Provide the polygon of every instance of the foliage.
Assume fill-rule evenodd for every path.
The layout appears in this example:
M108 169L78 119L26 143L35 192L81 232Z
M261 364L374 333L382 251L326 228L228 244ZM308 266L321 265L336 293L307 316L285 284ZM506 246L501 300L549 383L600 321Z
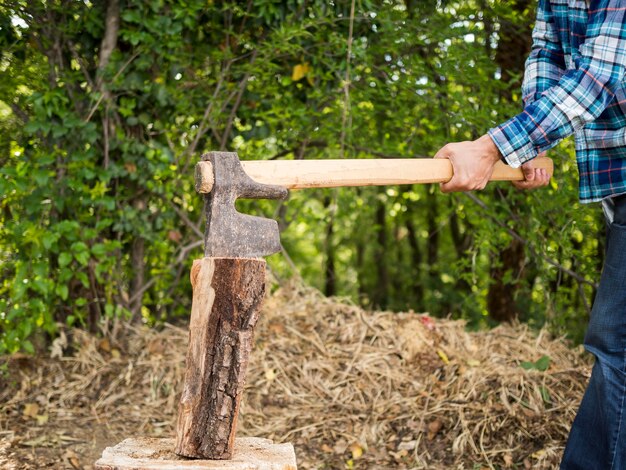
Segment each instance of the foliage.
M432 155L449 140L473 139L518 110L517 82L521 71L498 68L505 27L528 35L532 12L503 1L424 2L392 0L356 1L353 17L350 1L252 0L245 2L193 0L25 1L11 0L0 5L0 150L0 352L32 351L35 331L53 337L61 325L77 325L94 330L105 320L120 316L153 324L189 314L190 287L185 279L192 259L201 255L201 199L193 192L192 169L202 150L235 149L243 159L412 157ZM537 325L547 322L579 339L602 252L600 219L596 211L577 206L572 144L568 142L552 153L558 170L552 188L530 194L513 193L500 183L478 195L442 195L435 186L369 188L294 192L287 203L244 202L241 209L278 218L285 252L268 259L277 278L298 274L327 293L351 296L366 306L423 311L466 318L476 325L488 323L488 291L494 292L494 268L503 267L496 279L514 295L511 310ZM510 269L499 255L514 239L523 240L521 270Z
M549 356L544 355L535 362L522 361L519 366L526 370L536 370L544 372L549 368L551 360Z

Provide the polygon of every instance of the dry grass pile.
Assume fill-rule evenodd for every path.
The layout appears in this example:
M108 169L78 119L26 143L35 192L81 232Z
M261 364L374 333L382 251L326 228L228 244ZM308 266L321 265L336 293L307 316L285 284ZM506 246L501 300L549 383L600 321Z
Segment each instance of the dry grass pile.
M279 290L268 299L257 332L257 344L252 356L239 433L294 443L300 468L363 468L380 469L403 468L555 468L557 464L589 370L579 352L542 332L538 336L523 326L503 326L491 331L468 333L462 323L410 313L367 312L349 304L325 298L313 290L292 287ZM172 436L188 334L184 329L170 326L159 332L143 329L100 339L77 332L74 340L76 352L62 357L34 359L19 356L9 360L9 375L0 381L0 468L90 468L104 447L132 436ZM545 354L545 358L527 370L520 366L521 361L535 361Z

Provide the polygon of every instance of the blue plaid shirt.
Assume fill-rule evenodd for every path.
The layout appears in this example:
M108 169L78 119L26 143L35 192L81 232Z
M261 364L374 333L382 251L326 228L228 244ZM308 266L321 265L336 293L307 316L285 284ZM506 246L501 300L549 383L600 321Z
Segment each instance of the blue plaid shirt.
M522 89L524 108L522 113L488 131L508 164L515 168L555 145L564 138L574 134L579 174L579 197L581 202L590 202L626 192L626 84L624 79L626 68L626 0L539 0L531 53L527 61Z

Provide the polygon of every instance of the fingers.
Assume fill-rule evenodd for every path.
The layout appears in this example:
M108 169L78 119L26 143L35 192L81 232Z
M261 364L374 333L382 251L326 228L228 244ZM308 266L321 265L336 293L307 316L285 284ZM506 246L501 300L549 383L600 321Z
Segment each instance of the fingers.
M453 169L453 176L451 180L445 183L440 183L440 188L442 192L446 193L453 192L455 189L454 175L457 173L454 169L454 163L450 157L454 154L450 144L443 146L435 155L434 158L437 159L450 159Z
M457 191L468 191L484 189L491 177L495 163L500 159L500 153L490 137L486 135L474 141L458 142L445 145L436 153L435 158L442 159L449 159L453 170L453 174L450 180L440 184L441 191L445 193ZM553 171L542 168L536 168L537 163L532 159L522 165L524 180L512 183L516 188L524 190L538 188L548 185ZM538 156L543 157L547 153L542 151Z
M549 184L551 176L549 172L543 168L523 168L524 175L526 179L523 181L515 181L511 183L518 189L522 190L526 190L533 189L546 186Z
M543 187L548 185L551 177L552 177L552 172L544 168L535 168L536 163L535 160L531 160L523 164L521 168L525 179L522 181L515 181L511 183L518 189L527 190ZM545 151L536 155L539 157L543 157L547 156Z
M536 177L539 183L539 187L541 187L548 186L550 182L551 176L551 174L544 168L539 169L539 178Z
M460 142L446 145L437 152L434 158L445 158L450 160L452 166L453 172L452 178L446 183L440 183L440 188L442 192L447 193L461 191L482 190L487 184L491 175L492 167L477 171L477 167L478 159L472 155L473 148L468 147L469 142Z
M492 139L486 133L485 135L473 141L468 141L452 143L445 146L436 153L435 158L446 158L450 160L453 170L453 174L450 181L440 184L442 192L482 190L492 176L494 166L500 157L499 151Z

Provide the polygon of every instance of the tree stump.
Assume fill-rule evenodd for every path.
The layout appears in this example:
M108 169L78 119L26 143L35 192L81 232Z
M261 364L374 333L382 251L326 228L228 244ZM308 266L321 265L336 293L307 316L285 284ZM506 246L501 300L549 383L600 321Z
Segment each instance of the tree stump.
M265 261L261 259L231 258L205 258L194 261L191 273L191 280L193 291L189 338L184 385L179 407L175 453L181 456L217 460L232 458L238 413L245 380L249 355L253 345L253 335L265 291Z
M95 464L95 470L297 470L297 464L294 450L291 444L276 444L267 439L249 438L237 438L235 444L234 458L226 462L219 460L190 460L173 454L174 439L144 438L135 438L127 439L113 447L107 447L103 452L102 456Z

